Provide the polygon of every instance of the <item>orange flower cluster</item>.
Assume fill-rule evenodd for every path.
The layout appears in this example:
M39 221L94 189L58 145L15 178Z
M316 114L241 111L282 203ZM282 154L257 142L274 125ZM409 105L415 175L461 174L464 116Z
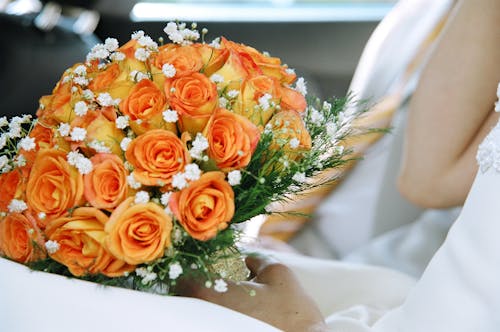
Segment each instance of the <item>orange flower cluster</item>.
M286 120L289 130L281 135L287 139L297 138L299 149L310 149L311 141L299 115L306 109L305 97L290 86L296 81L296 75L276 58L265 55L250 47L223 39L217 44L189 43L158 45L140 31L121 48L113 38L93 49L86 62L74 65L66 71L50 95L42 97L34 126L28 135L35 143L33 148L20 148L18 154L24 161L22 165L0 174L0 254L24 264L49 257L67 267L74 276L101 274L111 277L126 275L139 265L159 259L174 245L173 231L177 224L192 238L201 241L211 240L230 224L235 210L235 195L228 174L242 170L249 164L266 123L281 129Z

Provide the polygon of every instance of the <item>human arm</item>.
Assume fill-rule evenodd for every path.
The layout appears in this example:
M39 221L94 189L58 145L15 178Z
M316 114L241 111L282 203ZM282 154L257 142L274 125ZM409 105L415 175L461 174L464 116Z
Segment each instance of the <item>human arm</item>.
M290 269L283 265L260 258L254 257L247 257L247 264L254 277L251 281L242 282L238 284L228 281L228 292L219 293L192 280L183 280L177 290L181 295L200 298L218 304L261 320L287 332L320 332L327 331L322 315L314 302L304 290ZM255 295L251 295L255 291Z
M416 204L425 207L448 207L462 204L471 185L476 171L475 154L479 143L496 121L498 116L491 111L495 98L496 85L500 79L500 3L496 0L485 0L473 1L467 0L459 2L423 72L416 91L411 101L402 165L399 180L399 188L403 195Z

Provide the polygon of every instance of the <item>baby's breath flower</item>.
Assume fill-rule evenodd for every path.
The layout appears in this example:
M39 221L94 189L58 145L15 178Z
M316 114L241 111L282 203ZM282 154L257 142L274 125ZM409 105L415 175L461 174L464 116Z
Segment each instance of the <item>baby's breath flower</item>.
M134 55L137 60L145 62L149 57L151 52L144 48L139 48L135 51Z
M9 123L6 116L2 116L4 117L0 117L0 128L7 126Z
M22 200L14 199L9 203L8 208L9 212L14 213L21 213L26 210L28 209L28 207L26 203Z
M211 74L210 80L215 83L217 84L218 83L223 83L224 81L224 77L222 75L218 74L213 74L212 76Z
M228 99L227 99L224 97L220 97L219 100L219 106L222 108L227 108L228 103Z
M134 82L139 82L143 80L144 79L149 79L149 75L146 73L140 72L142 71L132 70L129 75L131 80Z
M169 192L165 192L167 193L163 193L160 199L161 204L165 206L168 206L171 194L173 193Z
M30 151L36 148L35 139L30 137L26 137L22 139L21 139L18 144L18 149L22 149L26 151Z
M192 144L192 147L189 152L192 157L196 159L200 159L201 157L202 152L206 150L209 146L208 141L201 133L197 133L197 135L195 139Z
M194 181L199 179L201 175L201 171L198 165L194 163L192 163L185 166L185 175L184 173L185 178L189 180Z
M87 73L87 68L83 65L78 65L73 71L73 73L79 76L85 76Z
M118 40L114 38L106 38L105 41L104 45L107 50L111 52L113 52L118 49L119 45Z
M306 83L303 77L301 77L297 79L295 90L299 92L300 93L305 96L307 93L307 88Z
M126 57L124 53L120 52L115 52L110 55L110 59L114 61L123 61Z
M132 140L131 138L125 137L125 139L124 137L120 143L120 148L124 151L126 151L128 147Z
M300 141L296 138L292 138L289 142L290 147L293 149L299 148L298 147L300 143Z
M47 251L49 254L53 254L57 252L60 248L60 246L58 242L53 240L49 240L45 242L45 247Z
M300 183L304 183L306 180L306 178L305 173L301 172L296 172L298 173L295 173L293 177L291 178L295 181Z
M61 136L64 137L68 136L70 132L71 128L69 124L67 123L61 123L58 128L58 131Z
M102 106L105 107L109 106L113 106L115 103L114 99L112 97L109 93L100 93L97 98L97 102Z
M46 213L44 212L39 212L38 214L38 218L41 220L45 220L46 218Z
M220 37L218 37L216 38L208 45L216 49L219 49L221 47L220 40L221 40Z
M116 127L119 129L124 129L128 127L129 125L129 116L119 116L115 121Z
M181 190L186 187L187 187L188 183L187 184L186 178L184 173L181 172L176 174L172 177L172 186Z
M22 135L22 128L20 123L18 122L12 122L12 120L9 126L9 130L7 133L8 137L13 138L20 138Z
M287 68L285 71L286 73L290 75L294 75L295 74L295 70L292 68Z
M83 87L87 86L89 84L89 80L87 78L80 76L76 76L78 77L74 77L73 80L74 83Z
M167 109L162 113L164 121L168 123L174 123L178 121L178 113L174 110Z
M239 94L240 92L237 90L232 89L227 92L227 96L232 99L236 98Z
M327 112L331 111L332 105L332 104L326 101L324 101L322 106L323 110L327 111Z
M211 288L212 286L212 282L209 280L208 279L205 283L205 287L207 288Z
M70 135L72 141L81 141L85 140L87 133L86 129L78 127L74 127L71 131Z
M175 262L169 265L169 278L172 280L174 280L178 278L183 272L182 266L181 266L179 262Z
M67 154L67 160L70 165L75 166L76 166L77 163L79 159L83 157L83 155L76 151L72 151Z
M146 47L146 48L154 50L158 48L158 46L157 44L150 36L144 35L137 40L139 45Z
M310 115L310 119L312 123L316 125L320 125L324 120L324 118L323 114L316 109L315 108L311 108Z
M216 280L215 281L214 290L217 292L222 293L227 292L228 289L227 284L223 279L218 279Z
M233 170L228 173L228 182L231 186L235 186L240 184L241 182L241 172L238 170Z
M89 147L95 150L96 152L101 153L111 153L111 149L107 146L106 147L105 143L97 140L94 140L89 143Z
M15 157L14 162L14 166L17 167L24 167L26 165L27 161L24 155L19 155Z
M92 163L89 158L81 157L83 158L79 158L77 162L76 167L78 169L79 173L83 175L88 174L92 171L93 167Z
M149 202L150 198L149 193L146 191L140 191L136 193L134 201L136 205L137 204L145 203Z
M146 35L145 34L144 31L140 30L138 30L131 34L131 39L133 39L137 40L141 38Z
M270 101L272 97L273 96L267 93L266 93L258 99L259 103L259 106L264 110L268 110L270 107Z
M127 182L129 186L133 189L139 189L141 187L141 183L136 180L133 174L134 173L132 173L127 176Z
M94 94L91 90L87 89L86 89L82 91L82 95L84 99L89 100L93 100L94 98Z
M6 146L7 142L8 134L6 133L2 133L4 134L0 135L0 150L4 148Z
M2 169L2 171L7 164L8 166L9 160L9 158L7 156L3 155L1 156L0 157L0 169Z
M142 277L141 283L145 285L157 279L157 274L154 272L150 271L146 268L142 267L138 268L136 268L135 273L140 277Z
M83 116L87 114L88 108L87 104L83 101L78 101L75 105L74 109L77 116Z
M326 131L327 135L331 138L333 138L336 136L338 129L337 125L333 122L328 122L326 125Z
M176 71L175 67L172 64L166 63L162 66L162 71L164 75L168 78L171 78L175 76L176 75Z

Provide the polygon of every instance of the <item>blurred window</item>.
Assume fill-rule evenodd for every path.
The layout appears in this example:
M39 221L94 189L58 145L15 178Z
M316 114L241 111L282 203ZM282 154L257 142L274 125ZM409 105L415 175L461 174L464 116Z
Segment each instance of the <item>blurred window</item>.
M319 22L352 21L380 21L393 6L396 0L274 0L241 0L237 1L213 0L201 0L196 1L190 0L143 0L134 5L130 18L135 21L158 21L171 20L208 22L212 21L227 22Z

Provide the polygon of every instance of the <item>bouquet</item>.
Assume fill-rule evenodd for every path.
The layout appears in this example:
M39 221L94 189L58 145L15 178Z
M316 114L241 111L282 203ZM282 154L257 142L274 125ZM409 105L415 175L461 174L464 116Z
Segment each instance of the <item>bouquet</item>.
M28 115L0 119L0 252L2 256L40 270L107 284L172 294L176 281L182 275L194 274L205 278L206 286L222 292L226 287L224 279L231 277L231 259L242 257L237 245L241 233L236 225L259 215L272 213L272 204L326 181L311 180L324 170L335 168L346 162L349 151L342 148L342 142L352 131L351 122L358 114L345 112L349 97L323 102L316 98L306 99L306 83L278 59L251 47L221 38L205 43L206 30L198 31L195 25L169 23L164 30L172 43L155 42L141 30L133 33L130 41L120 47L116 39L110 38L92 48L85 61L66 70L50 95L42 97L35 119Z

